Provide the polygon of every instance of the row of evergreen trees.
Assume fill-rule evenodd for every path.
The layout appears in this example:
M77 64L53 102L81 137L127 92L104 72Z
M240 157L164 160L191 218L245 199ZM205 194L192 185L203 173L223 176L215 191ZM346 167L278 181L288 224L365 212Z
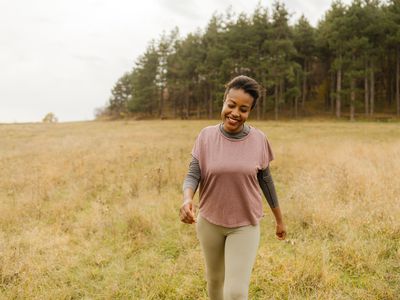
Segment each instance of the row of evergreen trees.
M353 120L356 113L371 116L378 113L400 115L400 0L391 0L383 2L376 0L355 0L348 6L339 1L334 2L315 29L303 15L294 25L289 25L289 13L282 2L274 2L271 11L259 5L250 16L243 14L235 16L228 10L224 15L213 15L205 30L189 34L184 38L179 38L178 29L164 35L157 41L152 41L145 52L137 61L131 72L124 74L114 86L107 107L100 113L117 117L131 115L164 118L212 118L217 116L221 107L225 83L235 76L241 74L253 77L262 85L262 96L256 108L256 119L262 119L271 114L277 119L279 115L291 116L330 113L339 118L344 115Z

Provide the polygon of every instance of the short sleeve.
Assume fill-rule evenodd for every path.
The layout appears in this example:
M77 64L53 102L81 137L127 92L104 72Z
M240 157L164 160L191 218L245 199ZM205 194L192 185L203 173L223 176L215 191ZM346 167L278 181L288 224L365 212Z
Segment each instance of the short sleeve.
M273 154L272 149L268 140L266 136L264 134L264 143L262 159L262 168L265 169L269 166L270 162L274 159L274 155Z
M196 139L191 152L192 156L198 160L199 162L200 160L200 151L202 135L201 132L200 132Z

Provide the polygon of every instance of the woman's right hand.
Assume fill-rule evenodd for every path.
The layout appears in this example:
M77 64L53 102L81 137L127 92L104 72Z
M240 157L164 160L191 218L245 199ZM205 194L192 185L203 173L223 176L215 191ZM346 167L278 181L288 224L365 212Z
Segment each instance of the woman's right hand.
M196 222L195 213L195 206L192 199L188 199L190 200L185 200L181 207L180 208L180 218L183 223L192 224Z

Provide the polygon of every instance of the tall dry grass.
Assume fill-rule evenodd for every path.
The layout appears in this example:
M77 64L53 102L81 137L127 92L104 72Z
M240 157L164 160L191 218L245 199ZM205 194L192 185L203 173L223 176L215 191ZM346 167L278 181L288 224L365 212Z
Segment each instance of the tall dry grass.
M183 179L186 173L194 140L200 129L219 121L134 121L128 122L97 122L58 124L0 125L0 299L206 299L203 259L193 226L181 224L178 217ZM398 299L400 291L400 124L304 122L249 122L267 133L276 157L271 167L288 230L287 242L275 240L273 218L265 204L266 217L262 221L262 237L250 287L250 299Z

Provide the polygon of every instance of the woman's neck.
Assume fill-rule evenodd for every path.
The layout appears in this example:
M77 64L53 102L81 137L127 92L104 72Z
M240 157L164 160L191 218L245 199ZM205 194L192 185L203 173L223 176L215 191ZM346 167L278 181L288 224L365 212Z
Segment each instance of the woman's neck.
M234 132L234 133L226 131L224 128L223 123L221 123L219 127L220 127L220 130L223 135L229 138L239 139L244 137L249 134L250 128L248 125L244 124L243 125L242 130L238 132Z

